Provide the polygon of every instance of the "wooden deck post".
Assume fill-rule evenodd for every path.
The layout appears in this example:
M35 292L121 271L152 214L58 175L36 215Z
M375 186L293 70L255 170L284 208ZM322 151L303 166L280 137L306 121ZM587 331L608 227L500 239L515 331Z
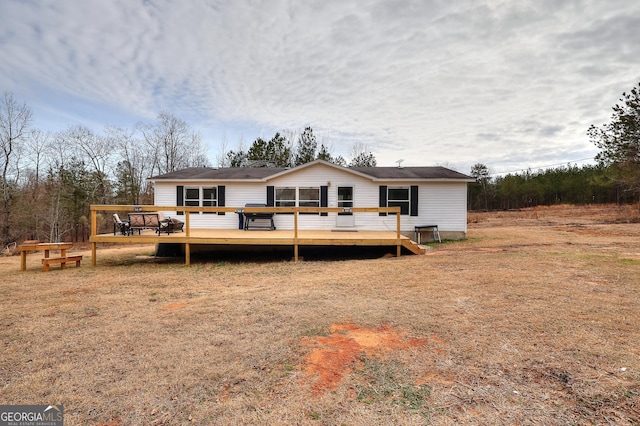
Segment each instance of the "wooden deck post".
M185 243L185 263L188 267L190 264L190 245L189 243Z
M298 235L298 211L296 208L294 211L294 262L298 262L299 258L299 254Z
M91 236L93 236L97 235L97 214L95 209L91 209L91 215L90 219L91 223ZM94 267L96 266L96 243L92 241L91 246L91 251L92 255L91 262L91 266Z
M396 214L397 224L397 232L396 236L397 240L397 257L400 257L401 255L402 244L401 243L401 215L399 210Z
M90 214L91 228L91 235L93 236L97 235L97 215L96 210L92 209L91 210Z

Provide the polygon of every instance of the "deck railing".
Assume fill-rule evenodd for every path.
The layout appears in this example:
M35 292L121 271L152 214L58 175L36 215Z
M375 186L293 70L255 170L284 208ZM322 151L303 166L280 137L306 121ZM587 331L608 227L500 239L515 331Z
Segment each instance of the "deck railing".
M379 213L396 214L396 219L397 237L400 238L401 221L400 207L358 207L346 208L324 207L203 207L181 206L136 205L135 205L93 205L90 207L91 213L91 235L97 235L98 231L97 214L98 211L109 211L120 212L124 211L139 212L176 211L184 212L185 220L185 231L187 236L189 236L190 228L190 213L260 213L293 214L294 222L294 236L297 237L298 233L298 217L300 213Z
M350 208L332 207L212 207L178 206L140 205L90 205L91 236L98 236L98 212L102 211L117 212L143 212L176 211L183 212L185 219L184 230L186 237L190 237L191 225L191 213L260 213L293 214L293 222L294 240L298 240L299 220L299 214L320 213L377 213L396 214L396 234L398 257L401 250L401 216L399 207L354 207ZM294 244L295 259L298 259L298 244ZM95 243L92 243L93 259L95 259ZM112 218L105 218L109 223ZM91 261L94 266L96 261ZM187 252L189 248L187 243Z

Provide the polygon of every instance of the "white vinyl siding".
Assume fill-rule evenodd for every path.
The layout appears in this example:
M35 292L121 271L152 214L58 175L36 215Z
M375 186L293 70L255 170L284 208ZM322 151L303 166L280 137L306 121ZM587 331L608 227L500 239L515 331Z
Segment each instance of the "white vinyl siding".
M327 187L328 207L343 207L338 197L338 187L353 187L353 207L377 207L379 203L379 186L410 188L413 184L418 186L418 216L401 215L402 232L411 236L415 225L438 224L440 231L467 232L467 219L466 212L467 182L389 181L376 181L341 170L319 164L263 182L169 182L155 181L155 205L176 206L176 186L181 185L186 187L212 187L225 184L225 207L243 207L248 203L266 203L267 186L298 189ZM396 230L396 215L380 216L376 213L354 213L355 230ZM191 215L191 226L195 228L236 229L238 225L238 216L232 212L225 215ZM325 229L330 230L336 228L336 213L330 213L326 216L316 215L299 215L299 229ZM273 219L278 230L293 230L293 215L276 215ZM174 216L176 211L166 213ZM309 202L318 202L309 198ZM293 198L294 202L301 198Z

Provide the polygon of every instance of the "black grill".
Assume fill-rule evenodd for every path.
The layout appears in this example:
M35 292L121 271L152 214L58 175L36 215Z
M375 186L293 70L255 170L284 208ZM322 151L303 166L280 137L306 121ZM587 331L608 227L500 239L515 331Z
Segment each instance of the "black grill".
M276 229L273 218L274 214L273 212L248 212L244 211L244 230L255 229L267 229L274 230ZM264 208L268 206L265 204L247 203L244 208L249 208L253 207Z

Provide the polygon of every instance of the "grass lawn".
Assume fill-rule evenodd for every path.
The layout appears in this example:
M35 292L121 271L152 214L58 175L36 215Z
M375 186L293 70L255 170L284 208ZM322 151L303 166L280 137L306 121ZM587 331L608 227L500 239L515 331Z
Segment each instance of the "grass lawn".
M64 404L66 425L171 425L284 424L320 425L577 424L639 424L640 420L640 226L636 207L564 207L469 215L468 240L434 245L427 255L343 260L314 260L295 263L278 259L245 262L228 258L195 259L190 267L180 259L153 259L153 246L98 246L98 267L91 267L88 249L82 266L42 273L38 254L29 255L28 270L21 273L19 255L0 258L0 404Z

